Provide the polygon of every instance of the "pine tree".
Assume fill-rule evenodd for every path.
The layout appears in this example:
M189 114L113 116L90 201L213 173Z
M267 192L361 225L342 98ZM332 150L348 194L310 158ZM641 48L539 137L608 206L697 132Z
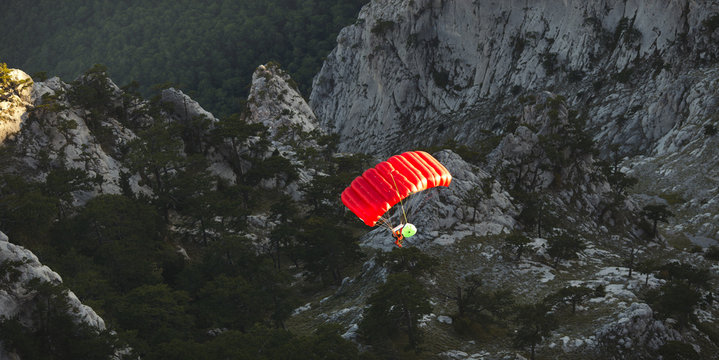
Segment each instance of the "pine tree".
M432 273L433 269L438 265L438 260L430 255L426 254L416 247L411 247L407 248L393 248L391 252L387 253L381 253L378 257L377 262L381 265L387 267L390 273L408 272L412 277L418 278L427 274Z
M523 234L519 232L513 232L505 237L505 247L511 250L516 255L515 260L519 260L530 242L529 238Z
M576 314L576 306L579 304L595 295L595 290L584 286L566 286L546 298L545 301L553 304L562 303L568 301L571 303L572 315Z
M546 304L539 303L537 304L531 304L521 305L517 307L517 312L515 317L515 321L519 326L513 336L513 343L515 347L522 348L530 347L530 359L534 360L536 346L542 341L545 336L549 335L550 331L557 327L556 320L553 315L549 312L550 308Z
M482 180L481 184L475 186L468 191L465 198L463 198L463 203L467 206L472 208L472 223L476 223L476 217L480 206L482 202L487 198L491 196L492 191L492 187L494 180L491 176Z
M577 253L585 249L586 247L582 240L575 236L565 233L549 238L549 246L546 253L554 259L554 266L556 267L560 259L565 260L574 259L578 257Z
M431 312L432 308L429 302L429 296L423 285L416 280L408 273L399 273L389 275L385 284L381 285L375 293L371 295L368 301L369 308L366 312L360 326L360 332L372 342L395 337L401 332L407 335L410 348L416 349L422 340L418 322L423 315Z
M667 205L663 204L651 204L643 207L642 214L648 219L652 221L652 235L655 239L658 236L657 227L658 222L666 223L668 220L668 218L674 216L672 212L667 209Z
M25 308L29 310L29 323L15 318L0 318L0 336L3 340L3 347L7 350L14 352L22 358L35 359L88 359L97 360L110 358L114 354L117 343L117 338L106 330L97 329L78 319L75 314L79 312L70 302L67 289L61 284L54 284L35 277L26 284L24 298L27 303Z
M458 332L463 333L467 332L475 324L479 324L483 326L496 321L505 317L514 304L514 297L510 289L502 289L491 291L481 291L483 284L482 277L478 274L471 274L463 279L463 285L456 287L456 296L446 296L457 303L457 313L453 318L453 323Z
M645 274L645 286L648 285L648 281L649 277L654 271L658 270L660 264L658 260L654 258L647 258L637 264L636 269L641 273Z

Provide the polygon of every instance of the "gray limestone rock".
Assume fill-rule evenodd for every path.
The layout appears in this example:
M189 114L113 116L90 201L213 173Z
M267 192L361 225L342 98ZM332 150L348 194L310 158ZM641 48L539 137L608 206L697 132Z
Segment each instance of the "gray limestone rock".
M609 0L588 2L580 0L527 2L483 0L479 1L396 0L372 2L363 8L356 23L342 30L337 39L337 45L314 80L310 103L322 125L336 130L342 137L342 149L387 154L429 142L436 144L452 139L465 143L481 142L486 132L503 127L508 116L518 116L517 97L548 90L567 97L569 105L588 115L588 125L601 143L619 143L624 151L651 151L654 143L680 124L690 107L685 98L693 87L708 76L697 69L711 68L711 63L719 58L716 29L708 28L708 19L719 10L717 2L680 0L665 2Z

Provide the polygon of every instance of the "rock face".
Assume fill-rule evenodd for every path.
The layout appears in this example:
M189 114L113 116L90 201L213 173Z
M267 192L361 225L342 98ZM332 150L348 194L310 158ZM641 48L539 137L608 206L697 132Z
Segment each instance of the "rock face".
M94 189L86 192L75 194L75 202L82 203L97 193L120 193L119 182L120 172L128 170L117 160L118 148L135 138L135 134L124 126L116 118L106 118L99 127L103 128L104 140L100 138L98 128L92 129L88 122L89 110L72 104L64 95L72 88L57 78L52 78L46 81L33 83L22 102L26 105L7 109L3 113L21 112L19 125L12 137L13 142L3 142L16 149L16 158L20 167L12 171L27 174L32 180L43 180L52 168L64 167L70 169L82 169L92 178L102 178ZM115 101L121 102L121 90L110 81L107 88L113 95ZM137 180L133 182L137 189Z
M9 318L16 318L23 324L32 325L31 313L34 309L32 305L36 294L32 291L27 289L28 283L34 280L51 283L56 285L62 283L61 277L45 265L41 264L36 256L30 251L20 246L10 243L4 233L0 232L0 263L4 271L2 275L0 290L0 317ZM99 330L105 330L105 321L97 315L93 309L81 303L79 299L71 291L67 293L70 306L78 322L83 322ZM0 359L10 359L9 355L0 347ZM12 269L8 268L8 264L15 264ZM16 276L11 274L16 271Z
M667 203L676 214L663 233L707 246L719 239L718 135L719 121L719 70L719 2L706 0L638 1L509 1L377 0L363 7L356 23L341 30L334 49L315 78L309 103L322 126L340 133L340 150L369 153L381 157L452 140L476 149L488 149L477 168L466 163L451 152L436 153L457 172L451 189L441 189L418 214L418 235L407 242L442 258L443 264L452 264L463 273L481 273L493 285L509 284L527 301L533 301L563 285L560 274L584 281L598 269L625 263L629 244L644 231L630 225L617 214L624 212L640 217L640 206L656 201ZM602 357L624 358L637 347L647 353L637 358L652 358L660 345L673 339L696 344L697 332L672 329L670 321L661 321L637 294L656 285L627 284L627 270L616 279L602 275L600 283L617 294L594 300L596 320L590 329L572 329L574 339L554 333L544 351L568 352L577 358L579 351ZM506 215L513 220L522 208L522 199L503 197L514 183L525 190L545 192L550 207L565 210L562 220L571 223L588 246L568 268L546 266L541 258L552 239L534 238L531 244L536 257L513 264L501 241L502 233L520 224L500 221ZM595 160L613 158L626 158L622 171L640 179L633 191L642 195L621 201L622 210L609 215L613 190ZM483 235L491 235L473 245L471 208L466 205L468 190L491 176L504 177L493 186L489 208L498 211L492 220L483 208L478 215ZM551 151L546 140L567 144L573 150L594 139L600 152ZM363 238L364 245L389 250L386 230L376 229ZM480 358L463 347L462 352L442 353L453 358ZM637 256L650 257L665 251L651 248L641 249ZM698 255L682 261L708 265ZM487 358L515 358L509 354L496 352ZM588 139L574 138L577 129L587 131ZM612 316L600 318L601 310Z
M318 128L316 117L305 100L299 93L296 86L289 76L275 64L271 63L259 66L253 74L248 104L250 114L248 122L253 123L261 123L267 127L272 138L283 137L295 137L302 132L310 132Z
M646 303L632 303L629 307L620 312L617 316L617 320L605 325L598 330L597 337L600 347L611 353L615 353L621 356L633 356L650 357L651 351L655 351L662 345L668 341L678 341L682 339L681 334L676 330L668 327L661 321L654 318L653 311Z
M13 69L9 74L11 86L5 87L0 87L0 144L7 138L11 137L18 133L27 107L31 103L32 80L28 75L19 70Z
M374 153L390 153L429 142L436 143L451 139L464 143L481 142L486 131L503 128L507 116L518 115L516 98L524 94L547 90L566 96L569 104L588 115L588 125L602 143L620 143L624 152L653 150L655 142L692 117L691 97L700 97L704 105L712 105L715 94L698 95L702 83L717 78L712 65L718 58L717 2L680 0L665 2L612 0L586 2L577 0L524 2L483 0L471 2L432 0L387 0L372 2L363 8L356 23L342 30L337 45L314 80L310 103L323 126L336 129L342 136L342 148ZM716 107L706 106L693 122L705 122L704 111L713 112Z
M12 86L3 87L0 99L0 147L3 152L1 173L18 175L29 181L44 182L52 171L58 169L81 169L93 180L91 189L72 192L73 206L80 206L98 194L120 194L123 190L121 173L129 174L129 183L132 191L154 196L150 188L141 184L139 174L133 174L127 154L128 145L139 138L138 134L159 122L180 124L184 131L179 137L181 156L204 155L212 173L234 183L256 161L279 155L298 168L298 177L290 181L279 179L265 179L265 186L281 190L299 198L298 183L310 181L315 172L310 165L303 164L297 157L295 151L303 147L318 146L309 132L323 135L309 106L291 85L291 78L275 66L261 66L255 74L247 122L264 124L269 130L269 136L258 136L220 135L220 139L212 132L225 124L179 90L170 88L161 92L161 109L151 109L152 103L126 93L101 73L87 74L69 84L57 78L36 82L20 70L11 70ZM55 284L63 282L59 275L40 263L32 252L13 243L0 231L0 264L14 264L13 275L3 279L0 288L0 316L16 317L25 324L33 310L34 293L26 287L34 279ZM90 308L82 304L72 292L68 292L69 301L77 319L101 330L105 329L104 321ZM87 92L103 94L102 102L84 96ZM0 343L0 360L9 357ZM97 92L77 90L89 85Z

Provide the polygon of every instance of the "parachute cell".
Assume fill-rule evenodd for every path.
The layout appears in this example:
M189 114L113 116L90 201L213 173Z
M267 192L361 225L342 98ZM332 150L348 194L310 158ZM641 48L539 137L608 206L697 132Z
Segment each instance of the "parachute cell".
M374 226L381 217L393 206L411 194L437 186L449 186L452 176L446 168L428 153L421 151L414 151L396 155L368 170L358 177L342 192L341 199L344 205L364 222L367 226Z

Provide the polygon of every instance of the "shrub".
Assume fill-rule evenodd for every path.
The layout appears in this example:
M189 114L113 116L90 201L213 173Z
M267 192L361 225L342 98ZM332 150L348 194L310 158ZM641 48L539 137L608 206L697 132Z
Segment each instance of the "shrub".
M681 194L672 192L673 193L665 193L659 194L659 198L660 197L665 200L670 205L684 204L686 201L682 196Z
M571 82L578 82L582 80L585 74L584 71L580 70L571 70L567 76L568 81Z
M705 27L707 32L711 34L712 33L718 28L719 28L719 14L715 13L704 20L702 21L702 25Z
M432 75L433 79L437 87L445 89L449 83L449 72L445 70L440 70L442 71L433 70Z
M704 254L705 258L710 260L719 261L719 247L716 246L712 246L708 248Z
M544 69L547 76L550 76L554 74L557 68L557 53L554 53L548 52L543 54L542 55L542 63L541 63Z
M630 80L631 76L633 73L633 69L631 68L625 68L625 69L616 74L613 75L612 78L621 83L626 83Z
M383 20L379 19L375 24L371 30L372 34L382 35L393 28L395 24L393 21L389 20Z
M717 128L712 124L708 124L704 125L704 135L709 136L713 136L717 134Z

